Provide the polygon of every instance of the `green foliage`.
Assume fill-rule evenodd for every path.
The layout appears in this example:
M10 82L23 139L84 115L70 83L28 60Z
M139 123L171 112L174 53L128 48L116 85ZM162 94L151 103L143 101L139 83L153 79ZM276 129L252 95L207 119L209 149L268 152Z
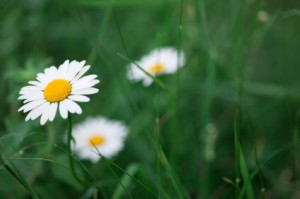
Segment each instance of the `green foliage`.
M231 0L227 1L207 0L81 0L75 1L57 0L0 0L0 85L0 198L62 198L171 198L250 198L299 198L300 191L299 168L299 123L300 25L300 2L293 0L260 1L256 0ZM67 121L57 116L54 122L40 126L38 121L24 122L25 115L17 111L23 102L17 100L19 90L47 67L60 64L67 59L86 60L91 67L89 73L98 74L100 81L98 94L91 96L91 101L81 105L84 113L73 116L73 124L79 123L88 117L100 115L123 121L130 130L124 149L112 159L103 158L96 164L72 156L66 148ZM140 82L134 83L127 79L126 72L129 62L134 63L151 50L162 46L172 46L185 52L187 64L175 74L155 77L152 86L144 87ZM74 176L75 172L85 182L79 183ZM69 161L74 163L74 168L70 167Z

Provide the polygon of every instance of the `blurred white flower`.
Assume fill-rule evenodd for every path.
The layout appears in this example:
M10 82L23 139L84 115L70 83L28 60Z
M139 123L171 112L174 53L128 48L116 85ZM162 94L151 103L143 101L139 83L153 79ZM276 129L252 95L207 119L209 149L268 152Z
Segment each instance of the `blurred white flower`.
M99 116L94 118L89 118L81 124L74 126L73 133L74 143L72 143L72 150L77 154L79 158L84 159L88 159L94 163L95 163L103 156L109 158L115 155L122 149L124 145L124 141L128 133L128 129L121 121L110 120Z
M85 66L85 61L78 62L76 61L69 62L67 59L59 68L52 66L44 70L44 73L37 74L36 81L29 81L30 86L23 87L19 92L21 96L17 99L24 100L24 105L17 111L29 112L25 121L37 119L41 115L40 124L43 125L48 121L53 121L57 111L59 109L60 114L65 120L68 116L68 112L73 113L81 114L82 110L76 102L88 102L90 99L84 95L87 95L97 93L98 89L92 87L100 82L96 79L98 75L90 75L82 77L90 67L89 65Z
M264 11L265 10L260 10L257 15L258 22L259 21L263 23L267 23L270 19L268 12Z
M185 58L183 52L178 52L175 48L169 47L165 47L163 48L155 49L148 54L141 58L138 62L134 62L146 71L153 76L155 76L163 74L171 74L176 72L177 71L177 67L181 68L185 63ZM128 70L127 75L129 79L134 81L138 81L142 80L144 86L149 86L152 82L153 80L148 76L133 63L131 63L128 68Z

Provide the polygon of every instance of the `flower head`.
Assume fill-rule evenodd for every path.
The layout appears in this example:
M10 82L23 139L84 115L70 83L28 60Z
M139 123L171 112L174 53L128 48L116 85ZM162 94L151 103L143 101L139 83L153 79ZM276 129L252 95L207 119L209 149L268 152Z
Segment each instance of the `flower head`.
M178 52L175 48L169 47L165 47L163 48L155 49L148 54L143 57L138 61L135 63L138 65L146 71L153 76L155 76L163 74L171 74L176 72L178 67L181 68L185 63L185 58L183 53L182 52ZM134 81L138 81L142 80L144 86L148 86L151 84L153 80L148 76L133 63L129 64L129 69L127 74L128 78Z
M30 85L22 88L19 92L21 96L17 99L24 100L24 105L17 111L29 112L26 118L26 121L35 119L41 116L40 122L42 126L44 124L48 121L54 121L55 116L58 109L61 115L65 120L68 116L68 112L73 113L81 114L82 110L76 102L88 102L90 99L84 95L87 95L97 93L98 89L92 87L97 84L98 84L97 75L93 75L83 76L91 66L85 65L85 61L78 62L66 60L64 63L57 68L54 66L44 69L44 73L37 74L36 81L29 81Z
M74 144L72 144L72 149L80 158L84 159L88 159L95 163L103 156L109 158L113 156L119 152L123 147L125 139L128 133L127 127L120 121L110 120L99 116L94 118L89 118L81 124L74 126L73 132Z

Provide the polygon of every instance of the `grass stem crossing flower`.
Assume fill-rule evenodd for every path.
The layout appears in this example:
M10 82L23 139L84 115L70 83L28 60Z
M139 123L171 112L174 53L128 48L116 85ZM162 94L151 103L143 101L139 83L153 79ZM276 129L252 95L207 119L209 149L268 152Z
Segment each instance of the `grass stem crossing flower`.
M178 68L181 68L185 63L185 58L183 52L178 52L175 48L169 47L165 47L163 48L155 49L148 54L143 57L138 61L135 63L149 73L150 75L155 76L165 74L172 74L176 72ZM153 81L145 72L140 69L133 63L131 63L128 68L127 76L130 80L135 81L142 81L144 86L150 86Z
M125 139L128 133L128 129L122 122L114 120L110 120L106 118L98 116L94 118L89 118L82 123L74 126L73 132L74 144L72 145L72 149L80 158L84 159L88 159L94 163L95 163L103 156L109 158L117 154L123 147Z

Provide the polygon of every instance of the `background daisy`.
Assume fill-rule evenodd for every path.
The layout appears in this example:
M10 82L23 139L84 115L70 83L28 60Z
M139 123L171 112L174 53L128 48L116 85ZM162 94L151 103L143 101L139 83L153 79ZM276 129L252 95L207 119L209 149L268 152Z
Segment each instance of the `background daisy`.
M125 139L128 133L128 129L123 123L119 121L111 120L99 116L94 118L89 118L84 122L74 126L73 132L74 144L72 144L72 148L79 157L83 159L88 159L95 163L101 158L101 155L107 158L109 158L117 154L123 147Z
M85 61L78 62L74 60L70 63L68 59L58 68L52 66L44 70L44 73L37 74L36 81L29 81L30 86L23 87L19 93L21 96L17 99L24 100L24 105L17 111L29 112L25 120L33 120L41 116L40 123L42 125L48 121L53 121L57 111L59 109L60 114L65 120L68 116L68 112L73 113L81 114L82 110L76 102L88 102L90 99L84 95L87 95L97 93L98 89L92 87L100 81L96 79L98 75L90 75L82 77L90 67L89 65L85 66Z
M71 1L33 0L25 1L0 0L1 23L0 28L0 105L0 155L8 166L19 171L20 177L28 183L41 199L87 198L131 198L135 199L172 198L227 198L300 199L300 66L299 54L300 50L300 0L280 0L264 1L254 0L160 1L134 0L112 1L89 0ZM88 57L87 64L92 66L84 75L97 74L102 83L94 86L99 89L105 87L103 93L90 96L92 103L77 103L83 110L82 115L70 114L73 121L84 121L87 116L93 116L101 113L116 118L122 118L130 130L123 149L116 157L115 165L106 165L104 160L98 164L82 164L69 156L69 146L57 143L67 129L67 125L57 125L71 123L56 113L54 125L40 126L40 117L30 122L25 122L26 113L16 113L23 103L18 99L20 90L31 80L36 80L36 75L54 64L58 68L67 57L80 61ZM130 61L138 61L157 47L180 45L186 59L186 64L174 74L157 75L159 85L143 86L143 79L130 81L126 76ZM30 197L29 192L0 163L0 198L26 199ZM86 183L82 188L74 177L74 173ZM70 158L74 162L75 173L71 169ZM176 78L178 71L181 78Z
M141 67L150 74L154 76L164 74L171 74L176 72L177 71L177 67L181 68L185 63L185 58L183 52L178 52L175 48L169 47L165 47L163 48L155 49L148 54L143 57L138 61L135 63ZM154 81L148 76L133 63L131 63L128 70L127 74L128 78L134 81L138 81L142 80L144 86L148 86Z

